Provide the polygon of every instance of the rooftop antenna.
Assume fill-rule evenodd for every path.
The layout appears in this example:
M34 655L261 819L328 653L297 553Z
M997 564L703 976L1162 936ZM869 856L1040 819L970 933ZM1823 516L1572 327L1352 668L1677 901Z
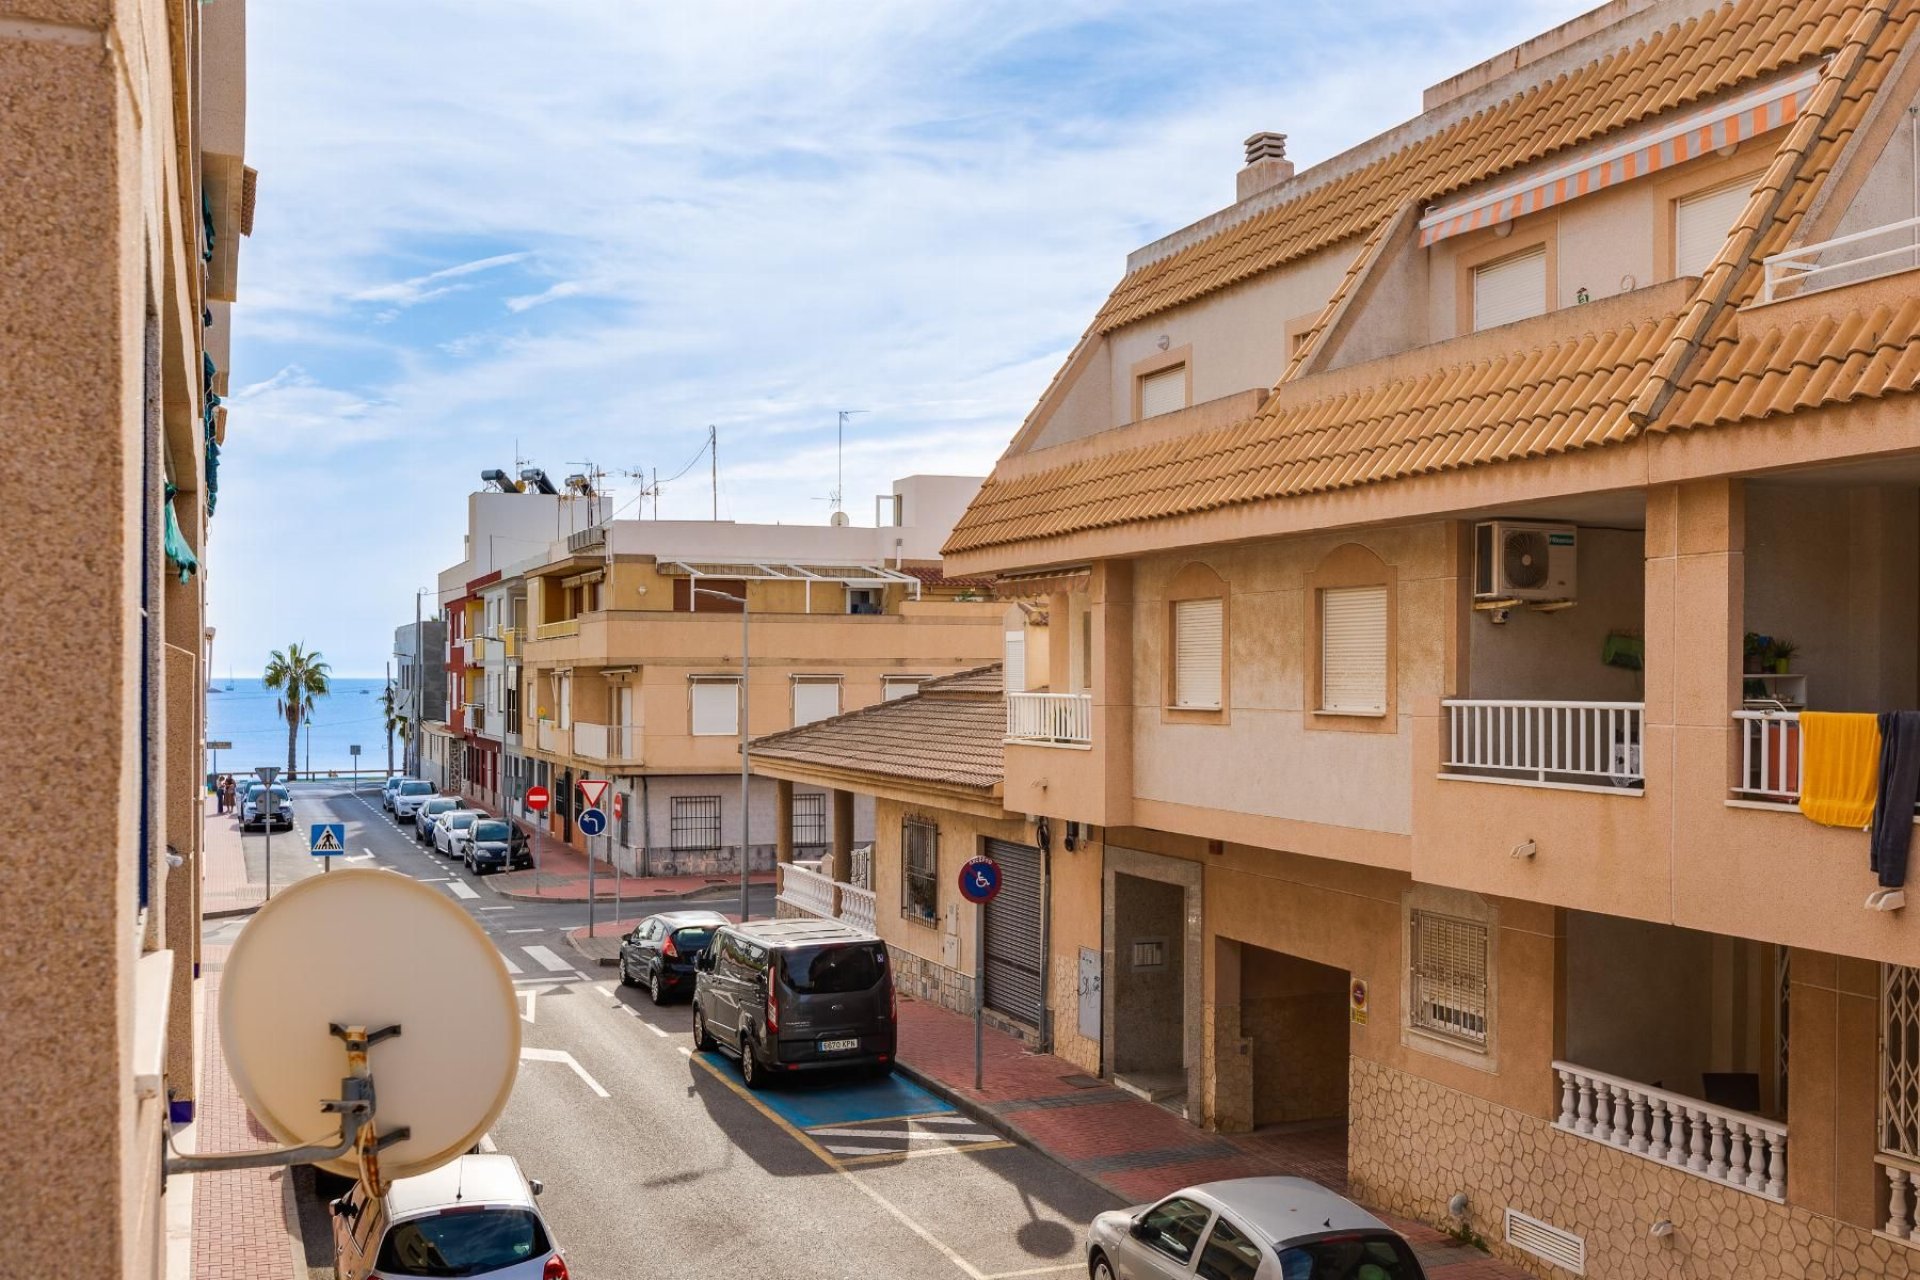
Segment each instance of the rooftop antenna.
M712 518L715 523L718 519L717 450L717 428L710 423L708 445L710 460L712 499Z
M843 499L844 495L844 433L848 420L852 415L869 412L863 409L840 409L838 413L836 436L836 484L830 498L835 515L844 515Z

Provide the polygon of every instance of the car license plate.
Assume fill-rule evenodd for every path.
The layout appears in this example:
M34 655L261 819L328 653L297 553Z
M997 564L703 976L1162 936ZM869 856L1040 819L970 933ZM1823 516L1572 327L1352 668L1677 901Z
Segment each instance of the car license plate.
M821 1052L838 1052L854 1050L859 1047L859 1041L856 1037L855 1038L837 1039L823 1040L819 1042L819 1048Z

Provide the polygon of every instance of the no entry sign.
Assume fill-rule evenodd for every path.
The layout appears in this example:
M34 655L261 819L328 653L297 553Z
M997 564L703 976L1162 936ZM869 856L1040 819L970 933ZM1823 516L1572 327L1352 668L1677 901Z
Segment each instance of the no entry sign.
M549 792L545 787L536 785L529 788L525 795L525 806L535 812L544 811L549 803Z

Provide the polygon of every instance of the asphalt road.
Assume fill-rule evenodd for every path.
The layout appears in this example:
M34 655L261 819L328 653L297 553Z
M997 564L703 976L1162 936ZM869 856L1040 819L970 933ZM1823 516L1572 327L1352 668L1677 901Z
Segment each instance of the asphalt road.
M642 989L621 987L612 970L592 968L566 943L561 931L584 923L585 904L511 902L414 841L410 827L389 822L372 793L300 788L295 791L296 833L275 835L274 871L314 873L304 843L307 822L345 820L355 866L384 866L443 887L495 939L520 994L523 1041L522 1064L509 1104L487 1140L546 1183L541 1205L563 1247L574 1280L706 1277L945 1277L991 1280L1085 1274L1080 1242L1086 1221L1114 1199L1045 1156L1007 1141L905 1080L821 1079L749 1093L724 1055L694 1053L686 1004L653 1007ZM333 1275L326 1199L340 1189L304 1170L296 1177L311 1280Z

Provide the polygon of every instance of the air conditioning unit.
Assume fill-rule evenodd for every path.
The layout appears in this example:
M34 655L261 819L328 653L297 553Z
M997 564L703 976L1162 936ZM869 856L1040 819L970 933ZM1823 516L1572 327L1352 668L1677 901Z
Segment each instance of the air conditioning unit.
M1573 525L1496 521L1475 525L1474 597L1478 600L1563 601L1575 599L1577 588L1577 528Z

